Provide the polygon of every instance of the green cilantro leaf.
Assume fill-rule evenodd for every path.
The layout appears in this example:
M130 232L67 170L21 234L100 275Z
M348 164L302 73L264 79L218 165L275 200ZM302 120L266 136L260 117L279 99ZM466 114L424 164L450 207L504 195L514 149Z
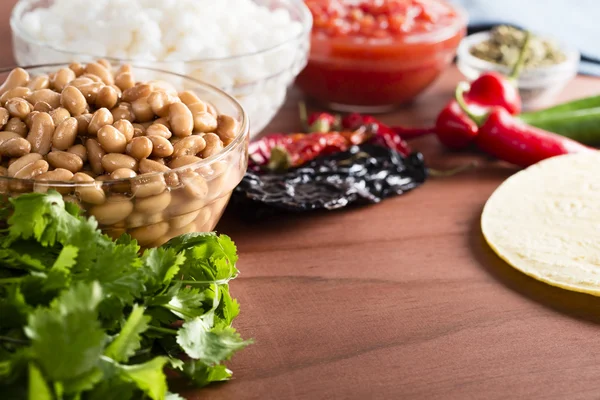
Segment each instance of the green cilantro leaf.
M95 229L97 225L94 219L82 221L77 215L73 215L73 208L66 209L62 196L57 191L50 191L46 194L33 193L9 199L14 209L13 215L8 219L10 240L33 238L44 247L53 246L56 242L65 243L71 235L75 227L84 223Z
M177 253L174 249L156 248L145 251L143 258L143 263L154 289L158 288L162 285L169 283L177 273L185 260L183 253Z
M38 308L29 317L25 332L32 342L32 349L35 357L46 376L52 380L61 381L70 379L86 373L94 367L102 352L105 340L105 333L101 328L97 318L97 307L102 298L102 290L97 283L90 284L78 283L60 295L52 304L50 308Z
M56 297L57 293L45 290L46 276L44 275L29 275L27 276L23 276L20 281L20 289L27 303L33 307L40 306L47 306Z
M68 394L74 394L93 389L95 385L102 381L103 377L103 371L99 368L93 368L93 369L79 376L69 380L63 382L64 392Z
M87 312L94 316L98 305L102 300L103 294L103 288L96 282L86 283L78 282L72 286L69 290L62 292L61 295L52 302L51 308L64 314L76 312Z
M166 377L163 371L164 366L168 363L168 357L157 357L143 364L139 364L128 366L120 366L119 369L121 379L126 381L135 383L139 389L140 389L153 400L163 400L167 391L167 386Z
M170 300L167 307L172 311L180 318L188 319L197 317L203 315L205 312L203 303L207 298L206 294L200 291L200 289L191 287L186 287L179 290Z
M22 374L26 372L31 358L29 349L25 348L21 348L13 352L4 351L0 359L0 381L0 385L5 384L14 383L18 381Z
M114 244L110 239L100 233L96 228L95 223L91 224L86 221L74 224L71 231L71 235L67 238L63 244L68 245L72 245L78 248L79 252L77 260L77 264L73 270L74 273L85 271L92 266L100 254L110 252Z
M68 245L63 247L52 267L52 269L58 269L66 271L69 271L71 267L73 267L76 263L78 252L78 248L71 245Z
M31 306L28 305L22 292L20 286L15 285L11 285L3 289L3 294L0 300L0 314L2 321L0 332L3 332L7 330L24 326L27 320L27 316L32 310Z
M134 392L137 390L137 386L132 382L125 382L116 377L103 381L85 394L85 400L130 400L134 398Z
M180 318L175 315L172 311L165 308L157 307L152 307L147 310L146 314L150 317L154 324L165 326L169 326L179 320ZM156 333L152 331L147 331L146 336L158 337L162 337L163 334Z
M201 387L205 386L213 382L217 382L229 380L233 373L223 365L208 366L202 360L188 360L183 367L183 374L189 378L196 386Z
M169 357L169 365L172 369L182 371L184 366L184 361L180 359L171 357Z
M81 217L82 213L83 210L76 204L72 202L66 201L65 202L65 210L71 215L77 217Z
M36 243L29 245L28 242L19 242L8 248L0 248L0 263L3 267L8 268L19 269L29 271L45 271L52 263L52 258L48 259L43 259L43 247Z
M174 238L163 246L174 249L178 252L185 251L186 257L190 262L186 264L187 270L184 272L192 276L207 277L204 279L228 279L233 276L237 275L238 271L235 267L238 259L236 247L228 236L224 235L218 235L214 233L190 233ZM196 266L205 271L194 271ZM218 265L214 265L218 260L224 260ZM204 261L199 264L198 261ZM189 253L192 257L188 256Z
M184 251L188 249L205 243L210 240L212 240L218 236L212 232L207 233L203 232L198 233L192 233L186 234L176 237L172 239L161 247L174 249L177 253Z
M228 285L222 285L220 288L220 302L215 312L215 314L220 321L220 326L230 326L234 318L238 316L240 309L239 303L231 297Z
M59 290L67 287L70 282L71 277L70 276L71 272L70 269L75 265L79 248L67 244L62 250L51 268L47 274L47 279L45 283L45 290Z
M225 235L220 235L216 238L218 238L218 242L225 256L231 264L235 266L237 264L238 258L237 252L237 248L234 243L229 236Z
M86 271L76 274L76 278L87 282L96 281L100 283L107 296L115 297L121 299L124 304L132 304L135 297L140 297L144 289L144 278L140 269L141 263L138 257L136 246L130 245L116 245L97 252L95 261L91 263Z
M38 367L33 363L29 363L29 400L53 400L54 397L51 390Z
M229 359L234 352L247 346L250 342L242 340L233 328L217 329L210 330L209 325L201 317L185 323L178 332L177 337L177 342L190 358L202 360L207 365L217 364L225 360Z
M132 311L117 337L114 339L106 349L104 353L107 356L118 362L123 362L128 360L141 347L141 337L140 335L148 329L148 324L151 318L144 315L145 308L134 305Z

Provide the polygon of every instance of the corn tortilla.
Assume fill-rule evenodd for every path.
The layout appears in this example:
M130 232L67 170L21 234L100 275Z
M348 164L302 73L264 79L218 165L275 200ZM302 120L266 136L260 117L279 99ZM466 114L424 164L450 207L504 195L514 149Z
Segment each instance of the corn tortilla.
M494 192L485 205L481 220L482 232L487 242L496 254L514 268L542 282L569 290L600 296L600 153L578 154L555 157L536 164L510 177Z

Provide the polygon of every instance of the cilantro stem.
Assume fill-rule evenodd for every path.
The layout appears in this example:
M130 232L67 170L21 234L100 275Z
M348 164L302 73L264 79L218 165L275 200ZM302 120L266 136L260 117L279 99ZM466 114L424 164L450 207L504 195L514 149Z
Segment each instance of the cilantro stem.
M234 278L232 275L231 277L224 279L212 281L201 281L185 280L177 281L177 282L182 284L183 285L187 285L192 287L197 286L203 286L213 284L220 284L218 285L230 283L229 282Z
M133 356L134 357L138 357L143 355L150 354L152 352L152 348L147 348L140 350L136 352Z
M16 344L28 345L29 343L29 341L21 339L14 338L5 336L0 336L0 342L6 342Z
M178 307L169 304L165 304L161 306L164 308L165 308L189 318L193 318L195 316Z
M54 384L54 388L57 399L58 400L63 400L64 388L62 383L60 382L55 382Z
M18 283L22 281L23 279L23 277L12 277L10 278L4 278L0 279L0 285L5 284Z
M163 328L150 325L148 328L148 329L153 331L162 333L166 334L175 335L177 334L177 331L172 329Z

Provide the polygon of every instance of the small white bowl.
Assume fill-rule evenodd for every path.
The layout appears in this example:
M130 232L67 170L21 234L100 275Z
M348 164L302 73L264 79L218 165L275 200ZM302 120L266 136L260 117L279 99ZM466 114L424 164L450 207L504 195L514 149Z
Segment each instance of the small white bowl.
M558 42L567 59L562 63L550 66L527 69L523 70L518 80L518 87L522 100L524 110L541 108L550 104L553 100L577 74L581 54L575 49L562 43ZM483 73L489 71L494 71L504 74L511 73L511 68L483 60L471 54L470 49L474 46L490 38L490 31L470 35L462 40L457 51L457 66L462 73L469 81L473 81Z

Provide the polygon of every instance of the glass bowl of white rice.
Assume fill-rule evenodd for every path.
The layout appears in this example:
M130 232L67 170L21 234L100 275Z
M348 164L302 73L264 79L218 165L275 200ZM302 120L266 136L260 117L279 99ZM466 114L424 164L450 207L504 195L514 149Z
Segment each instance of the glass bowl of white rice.
M310 48L311 14L301 0L98 0L92 1L70 0L20 0L13 9L11 23L15 59L20 66L79 61L84 62L100 58L170 71L212 84L232 95L242 104L250 118L252 135L258 135L273 118L284 102L288 88L306 64Z

